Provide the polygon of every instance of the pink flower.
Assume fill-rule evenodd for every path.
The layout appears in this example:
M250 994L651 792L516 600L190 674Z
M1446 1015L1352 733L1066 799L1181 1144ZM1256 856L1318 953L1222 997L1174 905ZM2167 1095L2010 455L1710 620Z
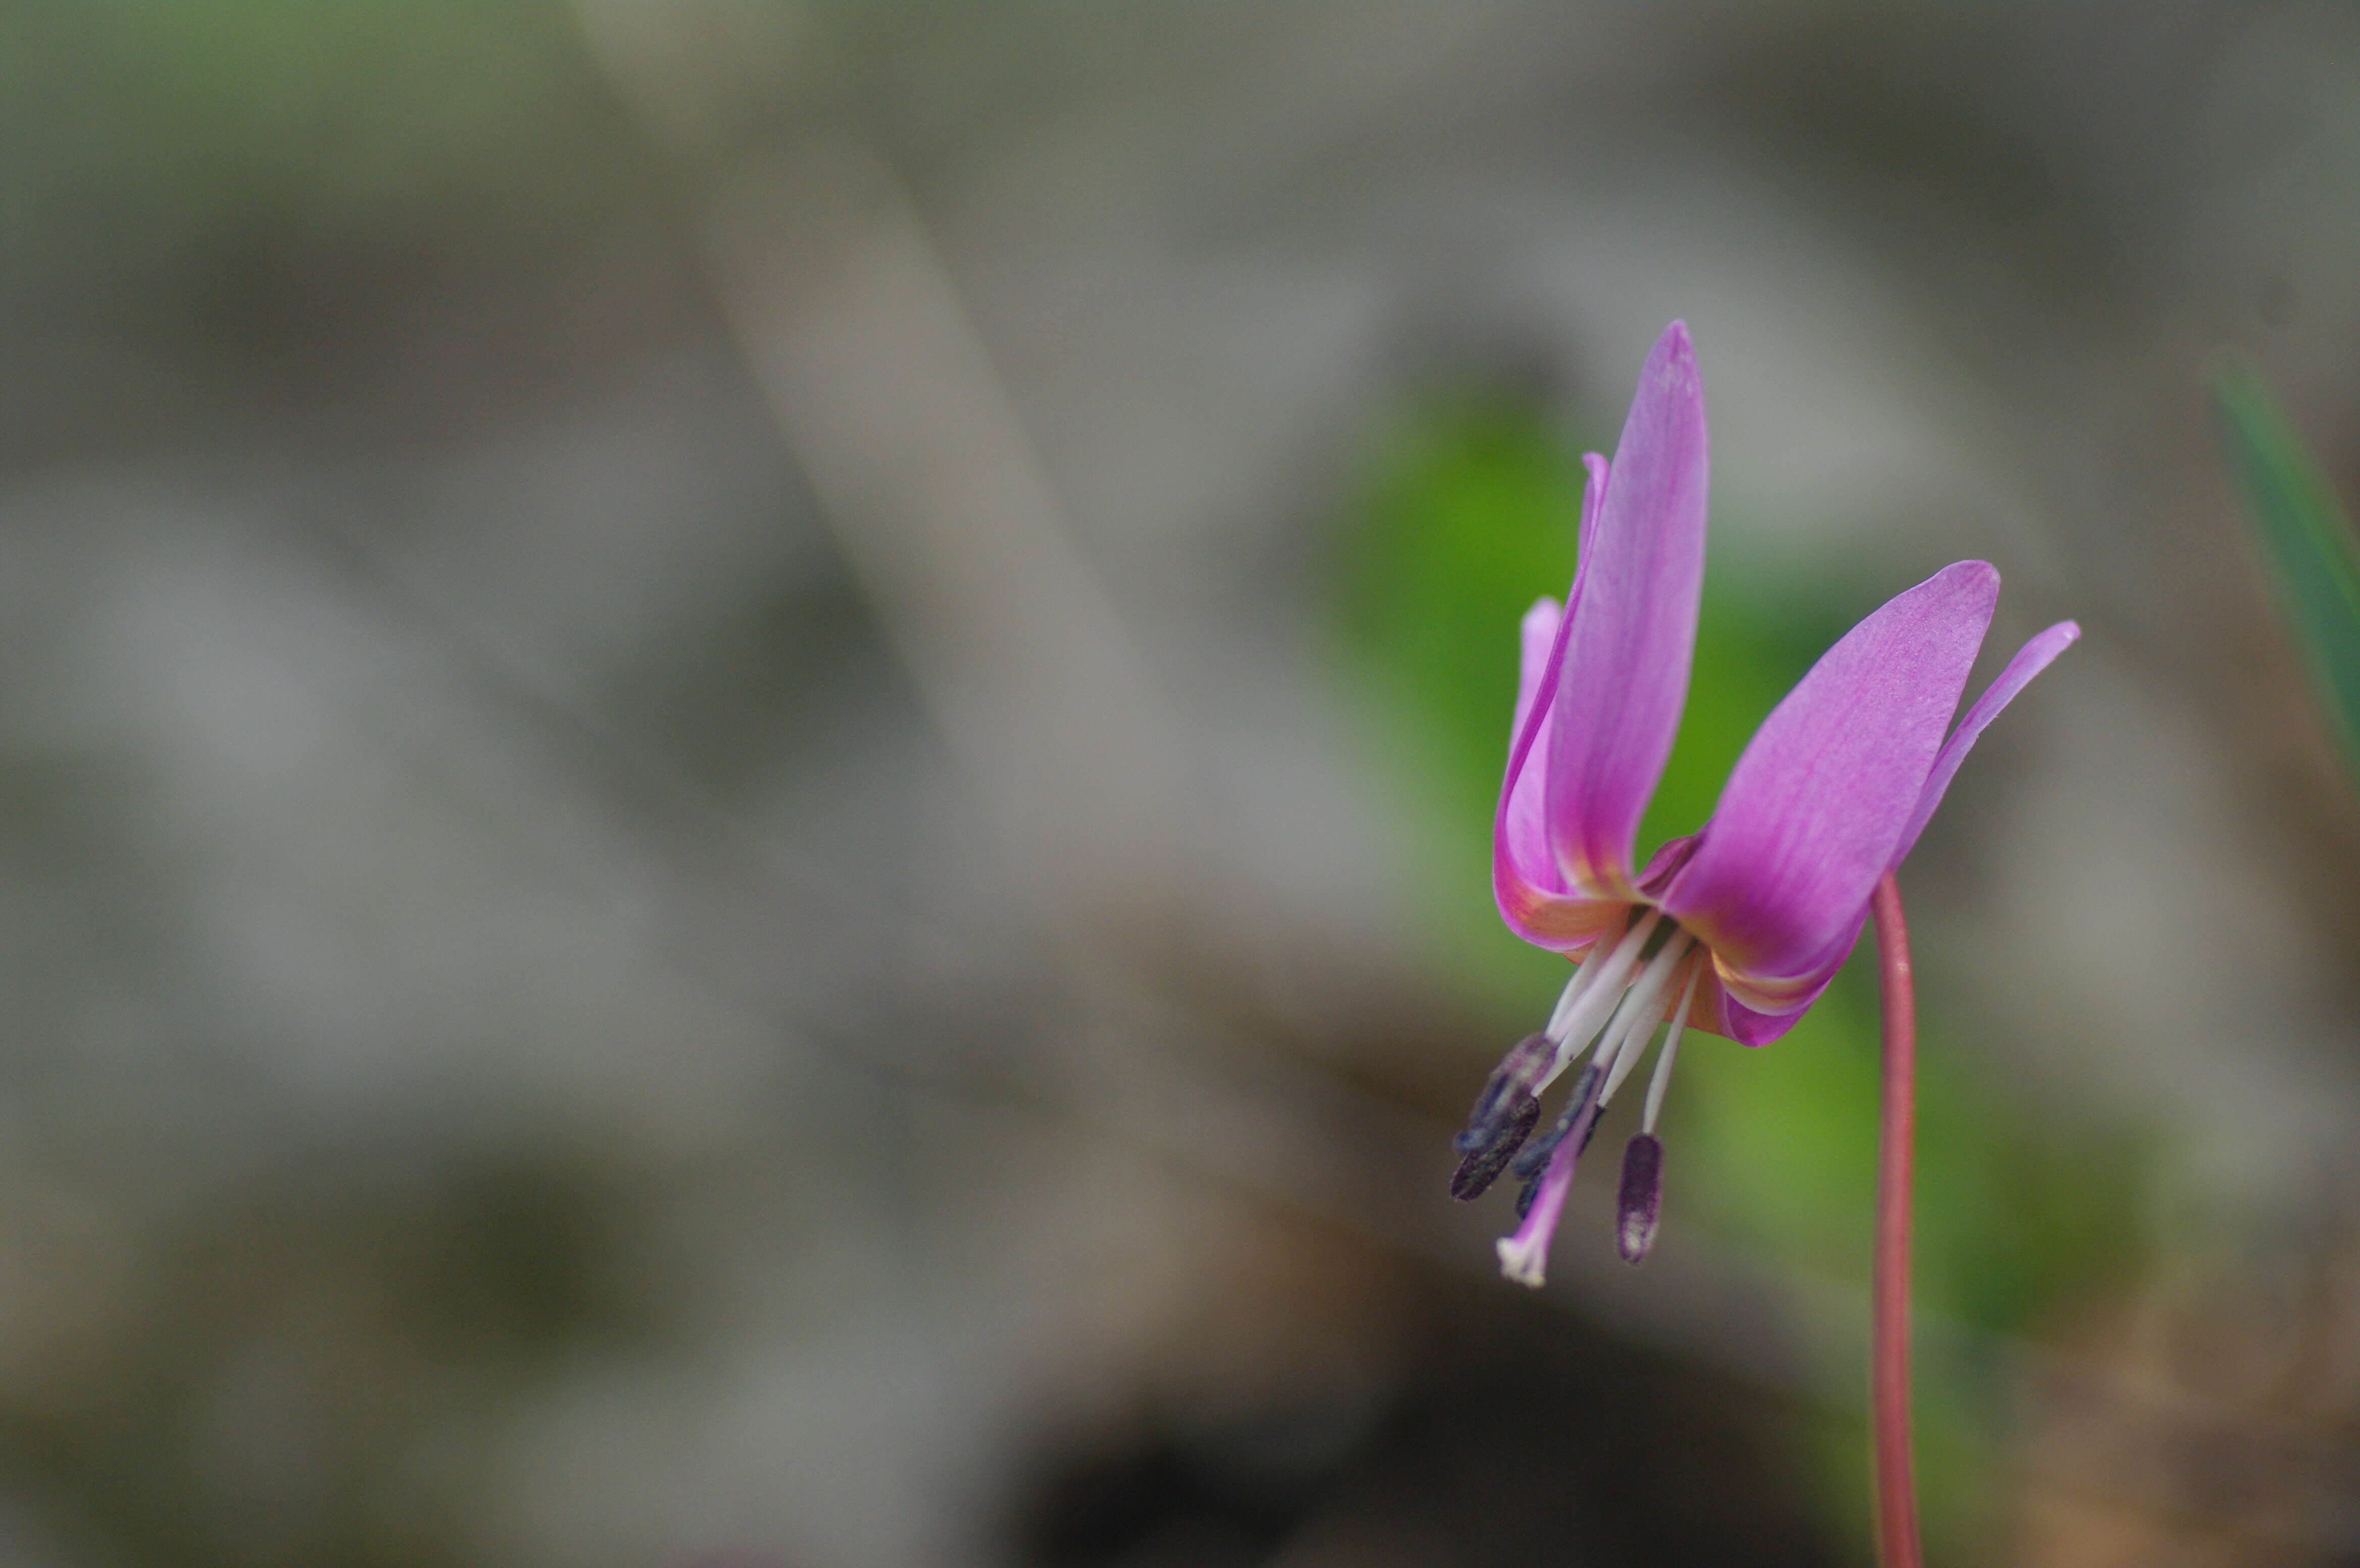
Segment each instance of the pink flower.
M1955 726L1950 724L1996 604L1998 574L1985 562L1958 562L1885 604L1830 649L1766 719L1735 765L1710 821L1633 870L1634 835L1669 753L1686 696L1703 569L1708 461L1703 400L1687 329L1675 321L1650 352L1612 464L1590 455L1577 569L1564 611L1544 598L1523 621L1523 675L1494 831L1493 883L1502 918L1525 941L1582 959L1546 1026L1510 1053L1476 1102L1453 1191L1472 1198L1511 1166L1527 1180L1519 1231L1498 1244L1504 1273L1537 1286L1574 1165L1601 1110L1639 1060L1658 1025L1670 1020L1638 1135L1626 1156L1619 1245L1634 1263L1652 1241L1661 1159L1654 1124L1682 1028L1695 1027L1757 1046L1784 1035L1822 992L1856 943L1875 883L1907 856L1979 733L2080 631L2065 621L2033 637ZM1597 1045L1554 1131L1527 1146L1541 1090Z

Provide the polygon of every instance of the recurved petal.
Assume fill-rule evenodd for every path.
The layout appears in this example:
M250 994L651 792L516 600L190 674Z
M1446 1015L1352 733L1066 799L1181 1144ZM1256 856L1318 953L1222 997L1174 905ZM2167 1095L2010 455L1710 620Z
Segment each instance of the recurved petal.
M1661 901L1667 911L1710 946L1736 1001L1758 1012L1783 1013L1807 999L1850 948L1875 881L1888 867L1916 809L1996 600L1998 574L1986 563L1962 561L1887 602L1834 644L1765 721L1738 762L1694 853L1671 880Z
M1866 920L1865 912L1831 944L1828 953L1806 975L1767 988L1710 971L1695 1000L1689 1018L1692 1025L1751 1047L1768 1045L1790 1030L1823 993L1855 945ZM1733 991L1741 987L1753 1003L1740 1000Z
M1691 345L1684 324L1676 321L1659 339L1645 363L1611 472L1593 467L1592 494L1604 490L1585 532L1545 761L1545 804L1551 850L1566 887L1601 895L1627 896L1634 832L1668 755L1684 702L1692 652L1705 542L1708 444L1703 402Z
M1542 815L1542 776L1535 760L1545 754L1551 718L1546 706L1549 677L1545 672L1537 689L1525 699L1538 704L1518 733L1495 822L1493 872L1495 900L1505 923L1523 939L1548 949L1570 953L1584 948L1619 919L1623 906L1615 901L1586 897L1565 889L1549 854ZM1525 619L1525 633L1530 640L1545 610L1553 614L1556 606L1544 599Z
M1520 674L1518 694L1510 740L1512 751L1521 735L1549 666L1562 617L1558 602L1545 596L1535 602L1520 623Z
M1909 852L1944 795L1961 762L1985 727L2038 674L2081 635L2079 625L2068 620L2050 627L2029 640L1972 705L1939 751L1889 865L1896 867Z
M1561 613L1555 600L1545 598L1537 601L1523 619L1521 676L1513 725L1510 736L1509 763L1495 819L1495 885L1504 916L1510 905L1502 876L1523 886L1515 901L1521 906L1531 904L1533 894L1562 893L1548 850L1543 814L1542 770L1534 760L1546 757L1550 723L1546 695L1554 686L1552 654L1557 652Z
M1557 603L1545 598L1536 602L1522 621L1520 684L1508 763L1495 820L1493 874L1495 900L1506 924L1524 940L1558 952L1579 951L1621 918L1622 905L1567 892L1548 846L1545 815L1545 776L1551 726L1551 698L1562 667L1565 620ZM1584 459L1590 477L1583 499L1577 568L1567 603L1578 603L1609 475L1607 460L1592 453Z
M1608 458L1591 452L1582 458L1587 474L1579 526L1577 569L1575 593L1578 597L1580 569L1589 560L1599 518L1609 482L1611 468Z

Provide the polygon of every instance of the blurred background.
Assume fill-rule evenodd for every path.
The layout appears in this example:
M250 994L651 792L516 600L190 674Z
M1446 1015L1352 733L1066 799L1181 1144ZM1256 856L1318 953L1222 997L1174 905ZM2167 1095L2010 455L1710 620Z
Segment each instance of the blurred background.
M1449 1202L1450 1132L1564 977L1491 912L1487 849L1524 608L1568 580L1582 450L1612 447L1644 348L1674 315L1693 327L1714 422L1714 540L1692 704L1646 837L1693 828L1754 723L1854 617L1956 557L1996 562L2008 584L1978 684L2036 627L2072 615L2087 635L1985 738L1907 870L1921 982L1919 1453L1935 1561L2040 1565L2360 1564L2360 813L2224 470L2205 397L2217 350L2252 355L2337 490L2360 495L2360 13L2332 4L953 5L946 4L16 4L0 13L0 1561L37 1568L555 1564L767 1568L1863 1563L1875 987L1862 963L1774 1049L1692 1036L1667 1100L1666 1230L1644 1269L1614 1259L1605 1174L1585 1175L1541 1294L1495 1277L1508 1198Z

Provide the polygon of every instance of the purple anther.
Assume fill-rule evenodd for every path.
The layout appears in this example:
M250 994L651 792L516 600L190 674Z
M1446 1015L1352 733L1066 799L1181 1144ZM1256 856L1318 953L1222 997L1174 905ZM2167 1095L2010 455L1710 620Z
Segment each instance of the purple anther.
M1658 1139L1644 1132L1633 1137L1626 1147L1620 1183L1616 1235L1618 1252L1624 1261L1635 1265L1642 1261L1652 1245L1659 1221L1661 1192L1662 1146Z

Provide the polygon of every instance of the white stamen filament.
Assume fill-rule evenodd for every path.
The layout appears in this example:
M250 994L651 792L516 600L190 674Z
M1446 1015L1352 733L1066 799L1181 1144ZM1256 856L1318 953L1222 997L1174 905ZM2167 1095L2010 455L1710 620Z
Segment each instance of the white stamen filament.
M1680 961L1693 945L1693 938L1683 932L1677 934L1649 963L1626 997L1623 1009L1618 1009L1619 1027L1609 1031L1613 1042L1613 1054L1610 1058L1601 1048L1601 1061L1608 1063L1608 1075L1599 1098L1602 1108L1638 1062L1670 1003L1666 993ZM1627 1009L1628 1019L1619 1017Z
M1671 1014L1670 1025L1647 1091L1642 1119L1642 1133L1653 1135L1683 1030L1686 1025L1709 954L1699 953L1695 966L1692 970L1677 1011Z
M1612 926L1601 932L1580 960L1564 990L1543 1032L1553 1040L1563 1041L1562 1026L1587 986L1588 981L1594 979L1605 958L1614 950L1627 927L1627 911Z
M1598 1060L1603 1065L1604 1076L1599 1097L1601 1112L1652 1039L1669 1000L1659 997L1635 1006L1612 1034L1611 1052L1602 1047Z
M1557 1052L1549 1069L1535 1087L1535 1092L1550 1084L1580 1054L1620 1001L1628 974L1662 916L1651 908L1622 938L1567 1009L1563 1029L1551 1028L1548 1036L1557 1043Z

